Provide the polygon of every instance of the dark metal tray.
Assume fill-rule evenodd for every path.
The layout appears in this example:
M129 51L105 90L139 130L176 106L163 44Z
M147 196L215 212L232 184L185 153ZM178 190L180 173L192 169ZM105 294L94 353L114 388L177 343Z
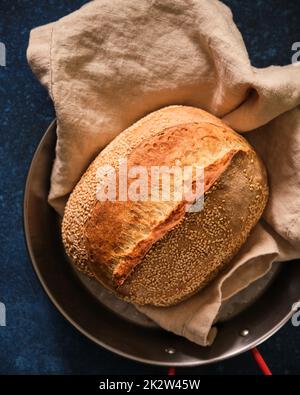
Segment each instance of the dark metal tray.
M100 292L93 283L89 283L74 271L64 252L61 240L59 221L57 215L47 202L51 170L55 154L56 132L56 125L54 121L47 130L34 155L27 179L24 202L24 222L27 245L34 269L43 287L51 300L64 317L82 333L97 344L120 355L149 364L180 366L190 366L210 363L222 360L246 351L267 339L285 324L293 314L292 305L300 300L300 262L291 262L283 264L279 274L259 296L254 303L238 314L218 324L218 335L213 345L206 348L198 346L182 337L177 336L158 327L141 315L132 311L133 307L124 305L113 307L109 300L109 296ZM249 333L245 336L241 335L246 328Z

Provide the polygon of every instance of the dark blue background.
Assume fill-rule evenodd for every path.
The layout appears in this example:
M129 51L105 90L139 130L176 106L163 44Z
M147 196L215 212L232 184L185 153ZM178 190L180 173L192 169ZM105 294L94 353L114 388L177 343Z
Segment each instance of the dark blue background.
M22 224L22 203L25 178L34 151L46 128L54 116L52 104L45 91L35 79L27 65L25 53L27 47L29 31L34 27L53 21L76 9L86 1L80 0L18 0L0 0L0 41L6 44L7 52L7 67L0 67L0 100L1 156L0 199L1 214L0 233L0 300L7 305L7 327L0 327L0 373L45 373L90 374L163 373L165 368L147 366L118 357L96 346L80 334L59 314L46 297L31 267L25 247ZM283 65L291 62L291 43L300 40L300 4L298 0L242 0L226 0L225 3L231 7L236 21L244 37L253 66L264 67L272 64ZM264 344L260 348L274 373L300 374L300 329L293 328L289 322L283 329ZM179 372L229 374L254 374L258 371L250 355L246 354L217 365L180 370Z

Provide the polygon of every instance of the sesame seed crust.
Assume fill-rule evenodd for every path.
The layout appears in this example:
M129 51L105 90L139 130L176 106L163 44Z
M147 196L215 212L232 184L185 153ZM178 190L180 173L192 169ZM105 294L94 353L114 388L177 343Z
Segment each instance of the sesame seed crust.
M205 194L204 209L198 213L187 213L183 222L170 231L153 246L141 263L123 285L116 290L125 300L142 305L149 304L159 306L168 306L173 305L187 298L202 288L209 282L214 279L219 272L227 266L246 240L251 230L260 218L268 197L268 190L265 183L265 176L260 162L251 151L247 153L240 151L232 160L231 164L216 183ZM246 172L239 171L245 166ZM250 192L250 185L254 188ZM252 164L250 158L254 158Z
M164 306L175 304L197 291L209 281L227 264L243 243L260 216L267 200L267 184L264 168L254 151L246 141L217 118L199 109L183 106L170 106L148 115L123 132L99 154L74 189L67 203L62 224L62 238L67 253L78 269L97 280L120 297L138 304L149 304ZM185 202L99 202L96 198L97 179L96 174L99 167L107 163L118 169L119 160L126 158L130 165L172 165L177 158L185 164L200 163L205 169L205 207L200 213L185 213ZM239 222L235 222L230 218L238 212ZM222 196L216 191L227 190Z

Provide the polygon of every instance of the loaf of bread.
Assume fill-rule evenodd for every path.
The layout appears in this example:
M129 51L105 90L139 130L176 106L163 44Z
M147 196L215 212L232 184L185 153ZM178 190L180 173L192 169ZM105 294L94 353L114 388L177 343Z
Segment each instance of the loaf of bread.
M122 299L141 305L170 306L182 301L202 288L224 268L238 251L261 216L268 198L267 178L263 164L247 141L217 118L201 109L185 106L170 106L154 112L143 118L121 133L96 157L72 192L66 205L62 225L62 237L66 252L78 269L93 277ZM127 167L142 166L148 170L152 166L172 166L179 162L181 166L198 166L204 169L204 205L202 210L193 212L187 209L190 204L183 196L181 200L156 200L151 199L135 200L98 200L97 195L99 184L98 168L109 165L118 172L122 160L126 160Z

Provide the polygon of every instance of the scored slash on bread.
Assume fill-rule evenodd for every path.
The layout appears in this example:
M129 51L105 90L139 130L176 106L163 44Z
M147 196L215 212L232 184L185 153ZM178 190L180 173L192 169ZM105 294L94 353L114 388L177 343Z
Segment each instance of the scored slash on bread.
M65 209L62 227L62 236L66 251L78 269L92 275L104 286L126 300L139 304L151 304L159 306L166 306L178 303L206 285L235 255L260 217L267 201L268 191L265 169L249 143L217 118L200 109L184 106L170 106L149 114L117 136L95 159L72 192ZM187 201L154 201L150 199L143 201L100 201L96 199L97 181L97 169L104 165L112 165L118 173L119 160L126 159L128 168L132 166L173 166L179 160L182 166L200 166L204 168L204 209L193 214L186 212Z

